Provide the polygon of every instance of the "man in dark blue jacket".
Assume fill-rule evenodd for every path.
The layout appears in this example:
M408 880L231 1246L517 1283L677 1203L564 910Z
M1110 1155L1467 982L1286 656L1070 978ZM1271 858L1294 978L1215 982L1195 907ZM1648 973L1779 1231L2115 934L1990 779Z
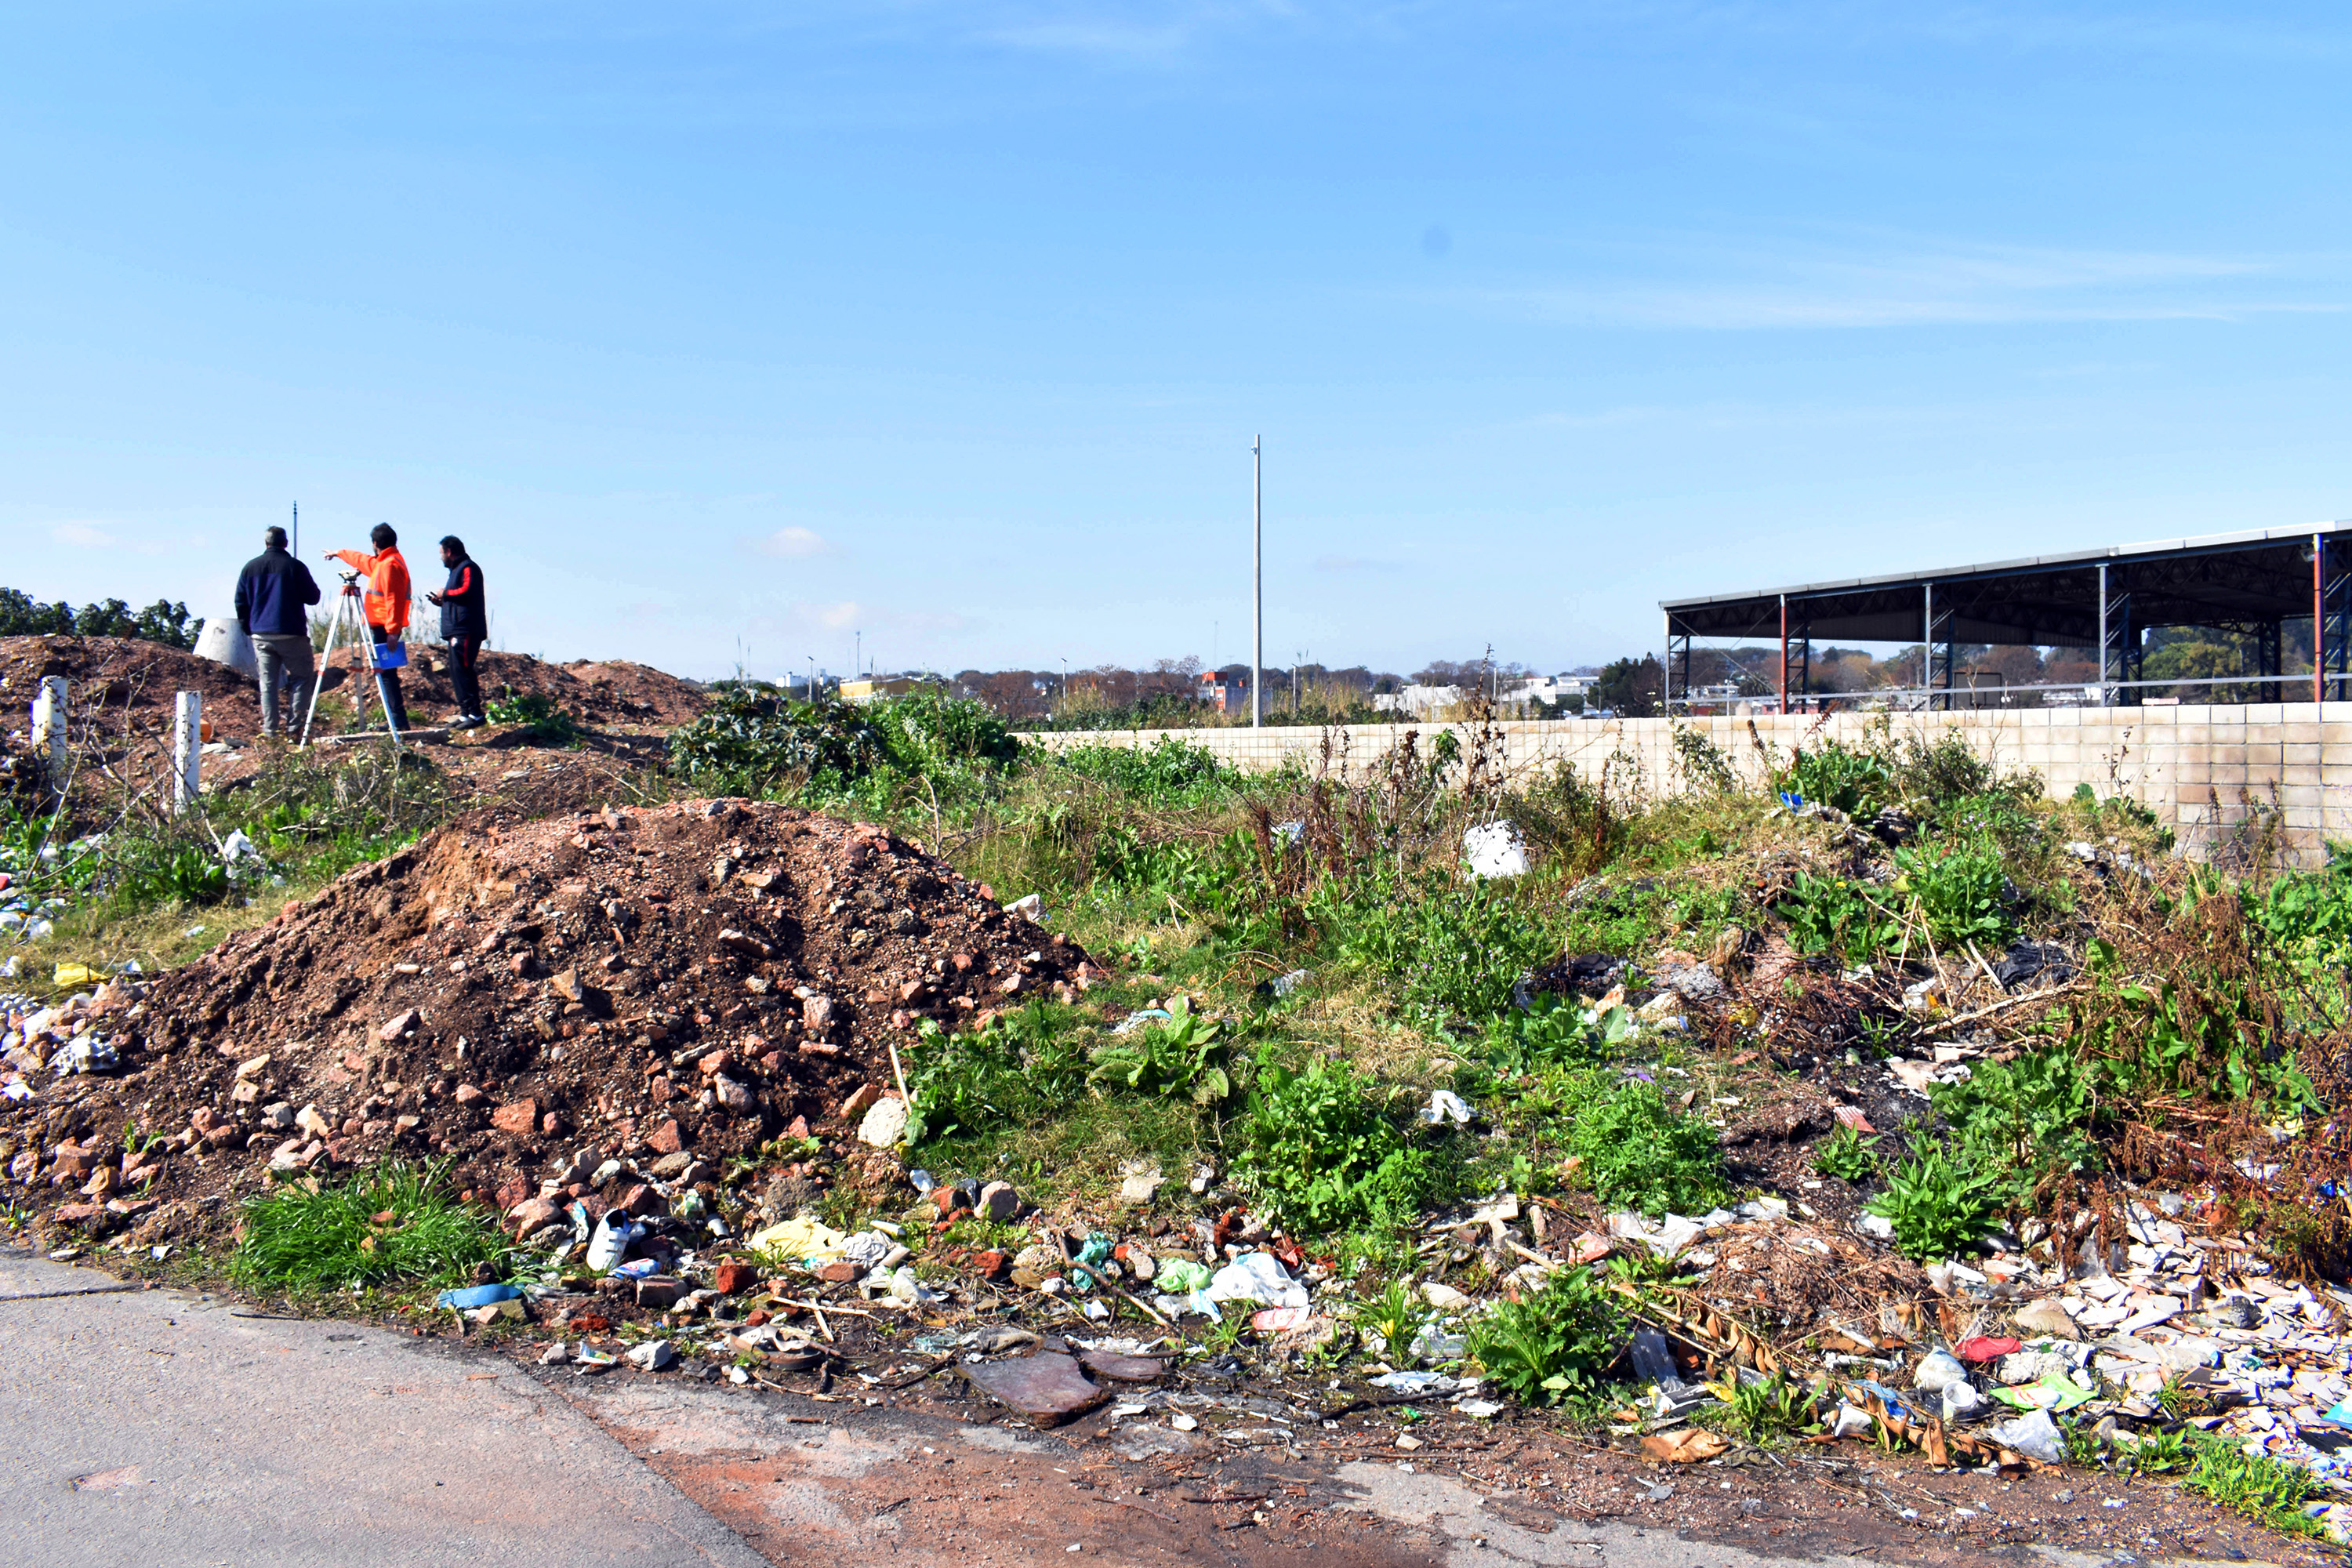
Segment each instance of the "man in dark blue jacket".
M247 634L255 647L258 665L262 737L271 737L296 728L306 705L315 669L307 608L320 602L320 591L308 568L288 552L286 530L272 525L265 531L265 551L244 566L236 589L235 607L240 629ZM291 698L291 720L281 725L278 710L280 685Z
M488 634L485 595L481 570L468 556L462 540L452 534L440 540L441 560L450 574L443 590L426 595L440 609L441 631L449 650L452 682L461 710L450 728L471 730L487 722L478 673L478 656Z

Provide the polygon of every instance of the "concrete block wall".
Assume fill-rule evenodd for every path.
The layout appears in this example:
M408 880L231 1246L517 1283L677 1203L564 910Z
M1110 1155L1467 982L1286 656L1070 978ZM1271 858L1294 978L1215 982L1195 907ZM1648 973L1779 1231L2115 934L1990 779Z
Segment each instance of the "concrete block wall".
M1569 763L1583 775L1659 795L1687 787L1674 736L1679 728L1705 734L1747 782L1763 783L1766 750L1784 759L1793 748L1830 739L1858 746L1883 731L1928 742L1954 732L2003 773L2032 769L2060 797L2087 782L2102 798L2126 795L2148 806L2178 831L2187 854L2210 858L2249 816L2275 810L2300 858L2315 863L2328 839L2352 838L2352 704L2293 703L2095 709L2031 709L1928 713L1806 715L1508 722L1496 725L1506 769L1519 777ZM1246 771L1269 771L1288 762L1354 779L1371 775L1406 731L1417 731L1423 753L1449 728L1468 746L1467 725L1429 724L1057 733L1022 737L1058 750L1084 744L1149 745L1164 736L1200 745Z

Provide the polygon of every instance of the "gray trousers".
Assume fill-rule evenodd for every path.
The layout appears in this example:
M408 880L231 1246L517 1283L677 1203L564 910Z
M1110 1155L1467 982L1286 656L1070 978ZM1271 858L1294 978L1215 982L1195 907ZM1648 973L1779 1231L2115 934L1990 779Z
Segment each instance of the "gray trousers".
M299 730L316 670L310 640L305 634L252 636L259 668L261 733L268 736L285 727L289 732ZM289 720L280 721L278 700L281 689L290 696L291 715Z

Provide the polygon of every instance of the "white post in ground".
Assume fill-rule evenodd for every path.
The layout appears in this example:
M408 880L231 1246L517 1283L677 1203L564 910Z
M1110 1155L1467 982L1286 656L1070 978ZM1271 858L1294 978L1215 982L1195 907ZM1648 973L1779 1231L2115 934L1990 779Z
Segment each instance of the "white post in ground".
M68 775L68 680L63 676L44 677L31 709L30 746L33 753L41 759L49 787L62 798Z
M1262 691L1263 647L1262 620L1262 437L1253 437L1253 653L1252 674L1252 726L1262 727L1264 708Z
M200 781L202 693L189 690L176 692L173 760L173 807L174 815L184 814L197 801Z

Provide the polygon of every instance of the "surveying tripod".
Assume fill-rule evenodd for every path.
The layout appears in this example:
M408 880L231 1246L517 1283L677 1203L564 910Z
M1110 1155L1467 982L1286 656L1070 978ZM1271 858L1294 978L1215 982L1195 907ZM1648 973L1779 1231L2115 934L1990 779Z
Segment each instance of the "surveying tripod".
M365 653L386 729L395 745L402 744L400 730L392 722L392 709L385 682L385 666L380 662L387 650L405 647L400 642L373 643L362 612L358 572L341 573L342 584L326 646L320 658L304 721L299 746L307 747L320 692L325 688L332 655L346 624L351 626L353 642ZM362 715L364 711L364 697L357 702Z

